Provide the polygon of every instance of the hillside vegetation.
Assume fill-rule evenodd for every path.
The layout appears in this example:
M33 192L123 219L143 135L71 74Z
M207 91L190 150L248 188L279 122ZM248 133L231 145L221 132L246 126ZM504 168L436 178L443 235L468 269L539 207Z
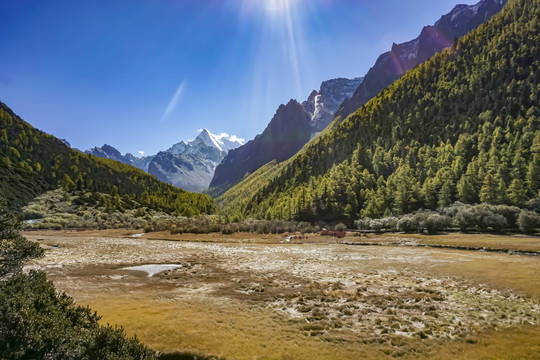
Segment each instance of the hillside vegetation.
M29 241L20 235L20 224L16 215L8 211L5 200L0 197L0 358L7 359L155 359L154 352L142 344L135 338L127 337L122 328L99 325L100 317L88 307L76 306L73 299L64 293L58 294L52 282L47 280L44 272L32 270L28 273L21 271L25 260L42 257L45 251L36 243Z
M433 209L459 201L466 203L508 204L523 207L531 200L538 197L540 186L540 0L513 0L489 22L458 41L450 48L410 71L336 127L310 143L292 159L285 163L276 175L272 176L272 170L261 171L264 181L251 178L228 192L245 196L226 203L225 211L254 217L308 220L345 221L351 223L358 217L378 217L408 213L421 208ZM252 184L259 184L258 189L250 191Z
M118 201L131 202L135 201L144 206L157 210L177 213L181 215L191 216L203 213L210 213L214 211L213 201L206 195L190 193L159 181L152 176L134 167L110 160L84 154L68 147L58 139L36 129L16 115L4 104L0 102L0 195L6 198L11 209L19 209L38 195L61 186L68 191L85 190L113 195Z

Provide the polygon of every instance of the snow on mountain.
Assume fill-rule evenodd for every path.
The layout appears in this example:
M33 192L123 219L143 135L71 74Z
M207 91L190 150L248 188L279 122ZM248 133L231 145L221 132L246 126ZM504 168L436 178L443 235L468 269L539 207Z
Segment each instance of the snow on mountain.
M244 144L245 140L235 136L224 133L217 135L212 133L206 129L201 129L199 135L193 140L187 142L182 141L174 145L166 151L158 153L149 165L148 172L163 181L184 189L190 191L196 191L200 192L207 189L214 174L215 168L219 164L229 151L238 147Z
M192 153L198 149L200 145L217 149L221 152L228 153L228 151L243 145L245 140L234 135L230 135L226 133L222 133L218 135L212 133L206 129L201 129L199 135L193 140L187 142L181 141L165 151L173 154Z
M226 151L221 147L222 143L220 143L215 135L211 133L206 129L202 129L200 133L196 138L196 139L192 141L193 145L195 145L201 143L209 147L214 147L220 150L221 151Z
M182 141L178 143L169 148L169 149L165 151L172 154L180 154L185 152L188 145L189 144L184 141Z
M246 141L234 135L223 133L216 135L206 129L202 129L199 134L194 140L178 142L165 151L162 151L155 155L140 157L135 156L129 153L123 155L116 149L109 145L88 149L85 153L110 159L134 166L147 172L161 180L186 190L200 192L206 190L214 174L215 168L227 154L231 150L243 145Z

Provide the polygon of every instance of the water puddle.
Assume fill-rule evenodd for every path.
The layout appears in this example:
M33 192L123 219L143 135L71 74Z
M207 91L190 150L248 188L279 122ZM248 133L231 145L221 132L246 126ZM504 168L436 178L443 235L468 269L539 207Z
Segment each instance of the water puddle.
M146 265L142 265L123 268L122 270L126 270L143 271L147 273L148 273L149 278L150 277L156 274L167 270L171 270L182 267L182 265L178 264L148 264Z

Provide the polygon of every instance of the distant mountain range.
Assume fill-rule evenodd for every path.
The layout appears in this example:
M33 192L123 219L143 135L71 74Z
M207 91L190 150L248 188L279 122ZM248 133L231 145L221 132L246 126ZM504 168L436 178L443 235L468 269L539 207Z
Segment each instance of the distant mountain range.
M182 141L157 154L143 157L137 157L129 153L123 155L114 147L106 144L101 147L96 147L86 150L85 153L117 161L134 166L147 172L162 181L189 191L201 192L207 189L212 178L216 167L227 154L231 150L243 145L244 140L237 137L226 134L215 135L204 128L195 139L187 142Z
M319 92L314 91L302 105L292 100L286 105L281 105L265 130L243 146L229 153L217 167L208 192L213 196L218 196L239 182L246 176L272 160L283 161L289 158L302 148L314 135L323 130L337 117L343 120L413 67L423 63L437 53L453 44L456 39L466 34L488 20L502 9L507 0L483 0L475 5L459 5L433 25L424 27L419 37L406 43L393 45L391 51L381 55L365 77L353 79L336 79L323 82ZM309 136L303 132L309 130Z

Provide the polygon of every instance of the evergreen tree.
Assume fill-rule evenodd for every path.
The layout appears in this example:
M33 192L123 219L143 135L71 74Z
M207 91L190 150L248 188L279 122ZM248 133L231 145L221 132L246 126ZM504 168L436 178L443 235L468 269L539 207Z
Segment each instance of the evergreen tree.
M483 181L479 196L481 202L492 204L496 203L498 198L497 187L497 182L491 174L487 174Z
M511 183L507 190L507 196L511 204L518 206L523 206L527 199L527 189L524 187L522 182L518 179L514 179Z

